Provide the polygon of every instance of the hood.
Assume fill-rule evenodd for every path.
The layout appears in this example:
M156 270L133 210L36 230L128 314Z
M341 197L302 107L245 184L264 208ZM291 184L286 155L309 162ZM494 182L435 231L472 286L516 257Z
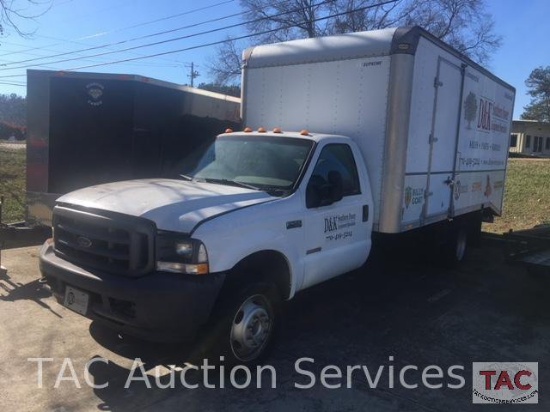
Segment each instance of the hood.
M104 184L89 187L75 191L60 197L57 202L116 212L129 215L143 217L155 222L158 229L190 233L196 225L217 215L271 200L277 199L263 192L231 186L166 179L142 179Z

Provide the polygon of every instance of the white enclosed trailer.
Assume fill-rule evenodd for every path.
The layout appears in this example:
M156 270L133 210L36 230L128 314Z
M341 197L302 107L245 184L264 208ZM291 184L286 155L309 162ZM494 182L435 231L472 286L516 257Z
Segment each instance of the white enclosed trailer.
M300 130L349 136L359 145L370 176L374 200L374 230L385 233L397 233L475 211L485 211L487 215L501 215L515 89L421 28L413 27L355 33L338 36L299 40L250 48L244 52L242 108L244 125L252 127L279 127L285 130Z

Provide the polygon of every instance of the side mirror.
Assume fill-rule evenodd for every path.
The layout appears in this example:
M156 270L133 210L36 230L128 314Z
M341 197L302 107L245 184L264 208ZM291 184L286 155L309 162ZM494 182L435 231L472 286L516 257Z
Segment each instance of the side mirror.
M306 208L316 208L330 205L341 200L343 197L343 181L341 173L332 169L328 174L328 182L322 177L318 175L313 175L308 183L306 190Z

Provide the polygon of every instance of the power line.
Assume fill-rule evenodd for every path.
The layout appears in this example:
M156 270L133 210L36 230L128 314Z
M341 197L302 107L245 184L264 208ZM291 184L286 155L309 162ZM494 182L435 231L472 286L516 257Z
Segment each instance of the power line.
M26 87L26 83L22 83L6 82L2 81L1 80L0 85L9 85L19 87Z
M235 38L206 43L175 50L163 52L137 57L77 67L64 70L71 71L85 69L123 63L169 55L173 54L221 44L231 41L255 37L275 32L284 29L293 27L292 24L284 27L268 30L262 32L240 36ZM376 7L396 2L398 0L388 0L376 4L362 7L330 15L313 20L313 22L318 22L348 14L352 12L364 11L370 8ZM194 37L203 34L207 34L236 26L251 23L247 22L229 26L223 28L219 28L186 36L182 36L184 38ZM255 20L260 21L268 18L279 17L299 10L298 9ZM67 61L79 60L77 58L53 62L49 62L46 64L54 64ZM84 56L83 59L89 57L95 57L108 54L112 54L112 52L107 52L96 55L88 56ZM176 39L171 39L160 42L156 42L161 44L177 40L182 38ZM22 75L8 75L4 76L0 76L0 78L13 77L19 77ZM130 49L152 46L150 45L132 47ZM329 0L317 4L316 6L329 2ZM19 68L35 67L33 66L24 66ZM125 49L118 52L126 51Z
M24 50L20 50L0 55L0 58L12 54L21 54L38 57L42 59L47 59L52 57L52 55L47 55L28 52L34 50L40 50L49 51L53 53L64 53L57 50L47 49L51 46L45 46L43 47L29 48ZM7 63L4 64L0 63L0 67L9 64L19 64L20 62L11 61L4 59L0 59L2 61ZM24 46L18 43L7 42L3 41L2 44L10 45L19 47ZM75 41L66 40L68 42L80 45L85 45L84 43L74 42ZM166 61L172 63L176 63L172 60L166 59ZM156 66L168 66L161 63ZM139 53L132 53L135 55L144 55ZM70 53L77 53L77 51L73 51ZM47 36L43 36L41 37L52 38ZM8 71L11 68L7 68Z
M154 20L126 27L121 29L116 29L105 33L110 33L122 31L144 26L145 25L153 24L159 22L195 13L195 12L207 10L213 8L234 2L236 0L227 0L211 5L202 7L185 12L180 13L168 16Z
M236 0L226 0L211 5L197 8L180 13L153 20L148 21L134 25L101 33L102 35L119 32L163 21L191 14L234 2ZM56 46L60 43L55 44L31 48L22 51L12 52L0 55L1 57L20 52L36 50L47 50L48 47ZM72 40L59 39L54 37L46 36L39 36L37 37L49 38L53 40L60 40L64 42L69 42L82 45L85 43L83 43ZM76 40L86 39L88 38L97 37L97 34L82 37ZM15 43L3 42L6 44L13 44ZM22 62L14 62L14 64L18 64ZM70 0L65 2L66 3L72 0ZM58 4L64 4L63 2Z
M202 48L222 44L231 41L240 40L259 36L275 32L284 29L293 28L292 24L282 28L278 28L264 31L262 32L236 37L229 39L189 47L181 49L158 53L146 56L126 59L111 62L66 69L67 71L71 71L84 69L128 62L142 59L151 58ZM343 12L312 20L313 22L317 22L345 15L354 12L363 11L371 8L396 2L397 0L387 0L374 5L366 6Z
M292 10L269 16L259 18L252 21L239 23L178 37L155 42L114 51L103 52L91 55L59 60L51 62L47 62L47 64L55 64L88 58L99 57L112 54L131 51L147 47L151 47L173 42L187 39L239 27L255 22L283 16L300 10L300 7ZM30 59L12 63L10 64L19 64L23 63L68 55L105 48L109 46L118 45L145 38L148 38L171 32L193 27L241 15L243 13L236 13L231 15L205 21L186 26L182 28L169 30L165 32L155 33L128 40L123 40L112 44L96 46L86 49L63 53L56 55L42 58ZM25 65L16 67L5 67L5 70L12 70L33 67L34 65ZM312 6L316 7L330 2L333 0L325 0ZM376 6L397 1L393 0L377 4ZM365 6L367 7L355 9L356 12L373 6ZM160 53L158 56L168 55L172 53ZM350 13L347 11L334 16ZM321 18L314 21L320 21L326 18ZM150 56L142 56L142 58L150 58ZM261 34L256 34L249 37L257 36ZM139 58L134 59L139 61Z
M60 53L53 55L34 58L4 64L1 66L7 66L13 64L29 63L30 62L80 53L111 47L128 43L143 39L155 37L183 30L185 29L197 27L206 24L216 22L241 15L241 13L236 13L230 15L201 22L174 29L164 31L141 36L116 42L91 47L83 49ZM91 57L96 57L104 55L130 51L144 47L148 47L170 42L184 39L210 33L209 31L166 40L145 45L131 47L126 49L111 51L89 56L85 56L82 58ZM240 26L247 23L239 23L237 24L228 26L214 30L215 31L223 30ZM53 62L54 63L59 63L78 59L79 58L74 58ZM17 69L22 67L7 68L10 69Z

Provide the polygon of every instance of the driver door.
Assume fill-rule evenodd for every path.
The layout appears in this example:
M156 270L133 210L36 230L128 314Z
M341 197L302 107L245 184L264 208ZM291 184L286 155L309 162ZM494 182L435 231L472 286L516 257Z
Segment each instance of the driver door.
M367 222L368 218L368 208L362 195L359 177L352 149L347 143L328 144L322 149L307 185L305 223L306 232L305 239L305 268L303 289L361 266L367 257L370 247ZM330 193L341 184L341 194Z

